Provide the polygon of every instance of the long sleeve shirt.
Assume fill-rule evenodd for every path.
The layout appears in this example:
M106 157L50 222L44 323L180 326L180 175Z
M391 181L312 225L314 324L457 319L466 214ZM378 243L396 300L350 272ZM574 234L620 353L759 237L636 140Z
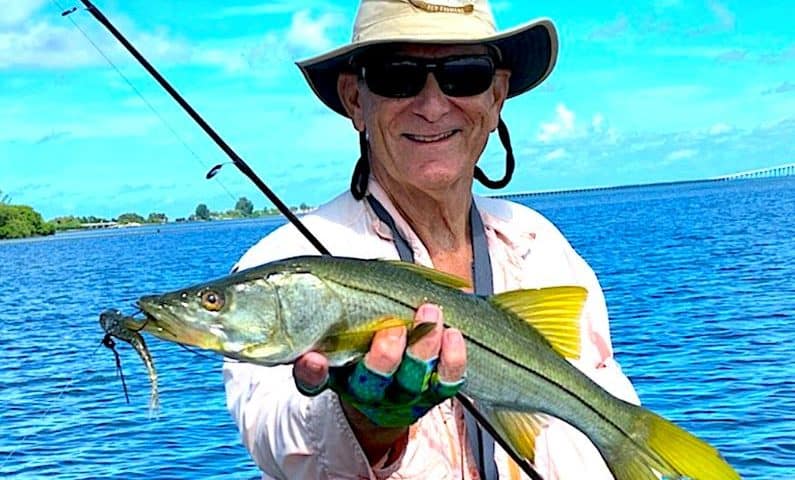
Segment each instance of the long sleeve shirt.
M389 465L371 467L345 416L335 393L327 391L315 397L302 396L295 387L290 366L264 367L251 364L226 362L224 366L227 405L241 433L242 441L263 473L263 479L418 479L478 479L477 467L469 450L462 406L454 400L443 402L410 427L407 444L401 456ZM492 267L494 292L561 285L582 285L589 292L580 320L581 356L570 362L613 395L636 404L639 400L631 384L613 357L606 304L602 290L593 271L552 223L533 210L512 202L474 196L484 224ZM303 217L302 221L334 255L362 258L399 259L390 228L379 219L364 201L356 201L348 192ZM535 468L546 480L591 479L612 479L611 475L597 450L583 434L563 421L551 419L536 438ZM241 269L292 256L317 253L308 241L291 225L285 225L264 238L243 255L236 267ZM376 182L371 180L369 190L394 218L398 232L409 242L416 263L433 266L428 251ZM526 478L501 447L495 445L495 458L501 480Z

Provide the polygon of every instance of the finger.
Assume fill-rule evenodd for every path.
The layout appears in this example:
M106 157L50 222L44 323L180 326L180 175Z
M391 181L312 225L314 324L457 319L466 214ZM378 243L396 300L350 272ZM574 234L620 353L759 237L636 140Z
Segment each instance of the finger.
M447 383L454 383L462 380L465 374L467 361L466 346L463 336L459 330L453 328L449 328L444 330L442 338L439 363L437 369L440 381Z
M406 327L394 327L379 331L373 337L369 350L364 358L365 366L372 371L386 375L390 375L394 373L400 364L406 344Z
M296 385L301 392L308 395L318 393L324 389L328 380L328 361L322 354L315 352L309 352L296 360L294 364L293 373Z
M437 305L429 304L423 304L417 311L414 321L414 326L424 323L435 323L434 329L419 339L408 348L408 352L416 358L425 361L429 360L438 356L442 341L443 327L443 315L441 310Z
M442 312L438 306L424 303L417 311L415 318L415 330L420 326L431 325L432 329L409 346L403 358L395 378L398 384L407 392L413 395L417 395L427 390L432 373L435 369L442 338L443 330Z

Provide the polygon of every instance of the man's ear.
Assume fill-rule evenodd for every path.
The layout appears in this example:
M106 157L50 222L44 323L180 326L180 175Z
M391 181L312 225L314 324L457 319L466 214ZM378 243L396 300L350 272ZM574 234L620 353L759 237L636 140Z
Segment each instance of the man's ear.
M357 75L350 73L340 73L337 83L337 90L343 106L346 112L351 119L355 129L360 132L364 131L365 127L364 121L364 117L360 101L360 95Z
M510 71L505 69L497 69L495 75L492 88L493 92L493 103L490 108L489 121L490 131L496 130L498 125L501 112L509 90Z

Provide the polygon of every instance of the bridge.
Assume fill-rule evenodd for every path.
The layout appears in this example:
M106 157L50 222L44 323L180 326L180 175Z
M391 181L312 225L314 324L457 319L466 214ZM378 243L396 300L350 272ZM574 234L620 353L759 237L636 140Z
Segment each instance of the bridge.
M795 163L791 163L781 165L735 173L712 178L712 180L733 180L738 179L761 178L778 177L795 175Z
M82 223L80 228L91 229L96 229L111 228L115 227L119 225L117 222L110 221L106 222Z
M491 195L488 196L495 198L517 198L552 195L557 195L588 192L607 191L612 191L642 187L683 185L748 179L757 178L763 178L782 177L795 175L795 163L791 163L781 165L734 173L703 179L637 184L579 188L571 189L530 191Z

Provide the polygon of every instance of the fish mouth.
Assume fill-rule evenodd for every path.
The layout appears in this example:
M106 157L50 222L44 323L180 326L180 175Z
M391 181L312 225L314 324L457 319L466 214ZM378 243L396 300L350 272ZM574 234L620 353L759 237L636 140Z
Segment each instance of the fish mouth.
M215 335L200 328L193 322L187 322L171 311L167 304L163 304L144 297L136 303L144 315L142 323L138 325L139 329L167 341L184 345L194 346L199 348L218 351L222 349L219 340Z

